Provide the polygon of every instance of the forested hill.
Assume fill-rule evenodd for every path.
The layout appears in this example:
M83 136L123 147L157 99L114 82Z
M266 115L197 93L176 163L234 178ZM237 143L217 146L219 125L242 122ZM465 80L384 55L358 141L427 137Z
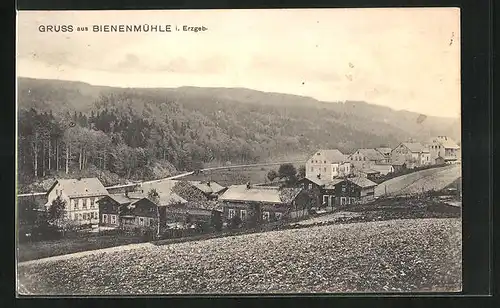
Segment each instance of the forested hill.
M131 89L95 86L80 82L19 78L18 91L20 150L20 171L34 176L36 167L37 178L56 170L63 171L95 169L128 178L142 178L155 177L154 168L160 163L169 162L178 169L187 169L211 162L249 162L289 158L294 159L307 157L318 148L338 148L344 151L350 151L358 147L393 146L409 137L422 140L432 135L447 135L459 140L460 132L459 120L434 117L423 118L419 114L405 111L395 111L388 108L361 102L329 103L321 102L311 98L277 93L268 93L239 88L204 88L188 87L157 89Z

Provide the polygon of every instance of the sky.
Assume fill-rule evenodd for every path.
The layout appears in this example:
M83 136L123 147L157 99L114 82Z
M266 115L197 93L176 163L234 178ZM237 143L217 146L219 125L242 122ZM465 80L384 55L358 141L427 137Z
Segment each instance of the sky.
M385 9L205 10L201 11L22 11L18 12L17 57L17 75L25 77L83 81L91 84L124 87L170 87L189 86L212 87L241 87L265 91L309 96L324 101L356 100L435 116L460 117L460 10L455 8L389 8ZM118 33L92 32L93 25L156 25L164 27L203 26L208 29L202 32L182 31L138 33ZM70 25L90 28L88 32L39 32L39 25Z

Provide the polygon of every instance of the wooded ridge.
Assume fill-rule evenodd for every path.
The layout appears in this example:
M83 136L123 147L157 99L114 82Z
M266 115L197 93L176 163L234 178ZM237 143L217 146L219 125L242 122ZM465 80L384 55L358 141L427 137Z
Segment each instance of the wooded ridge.
M306 97L236 88L200 88L190 87L155 89L137 89L94 86L79 82L21 78L18 81L18 157L19 179L21 186L51 176L97 176L107 185L118 183L122 179L138 179L145 180L168 175L175 171L199 168L204 164L249 163L288 159L305 159L319 148L337 148L345 153L361 147L395 146L409 137L422 140L435 135L447 135L460 141L460 123L458 119L427 117L421 122L422 116L416 113L395 110L362 102L327 103Z

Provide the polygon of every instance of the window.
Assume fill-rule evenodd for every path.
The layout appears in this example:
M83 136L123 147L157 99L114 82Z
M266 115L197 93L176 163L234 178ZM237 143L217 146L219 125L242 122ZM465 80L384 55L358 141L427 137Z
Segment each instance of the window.
M107 214L103 214L103 221L104 223L108 223L108 215Z
M70 207L74 209L75 210L77 210L77 205L76 207L75 201L76 200L72 199L70 201Z
M78 220L82 220L82 214L79 213L78 216Z
M154 224L154 222L153 218L150 218L149 220L149 224L150 226Z
M145 218L141 217L139 219L139 224L140 226L144 226L144 219Z
M269 219L270 213L266 211L264 213L263 211L262 218L263 220L268 221Z
M326 160L325 159L324 164L326 164Z
M329 197L328 195L323 195L323 204L327 204Z
M344 192L346 192L346 187L344 186L342 186L342 192L346 193Z
M228 218L230 219L234 217L235 215L235 210L233 209L229 209L228 214Z
M326 172L326 166L324 169L324 172Z
M111 224L116 224L116 215L110 215L111 219Z
M96 207L95 200L97 198L91 198L90 201L91 207L94 208Z
M308 186L310 191L313 187L312 186L314 185L310 184Z
M275 213L275 216L277 220L283 219L282 218L283 214L279 212Z
M241 210L240 212L240 216L241 220L245 220L247 216L247 211L245 210Z

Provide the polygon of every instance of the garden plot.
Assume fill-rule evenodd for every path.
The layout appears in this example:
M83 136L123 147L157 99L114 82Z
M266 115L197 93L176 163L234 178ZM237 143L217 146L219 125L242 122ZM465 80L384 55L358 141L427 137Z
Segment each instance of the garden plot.
M160 246L149 246L127 251L104 253L62 260L19 265L18 276L22 294L53 295L57 294L102 295L134 294L219 293L358 292L443 291L461 291L461 225L459 219L419 219L415 220L399 220L335 225L253 234Z

